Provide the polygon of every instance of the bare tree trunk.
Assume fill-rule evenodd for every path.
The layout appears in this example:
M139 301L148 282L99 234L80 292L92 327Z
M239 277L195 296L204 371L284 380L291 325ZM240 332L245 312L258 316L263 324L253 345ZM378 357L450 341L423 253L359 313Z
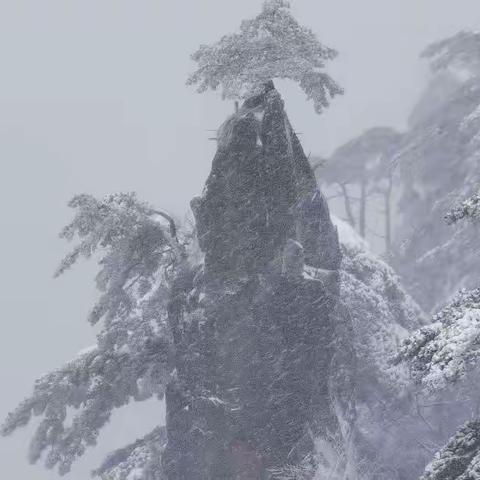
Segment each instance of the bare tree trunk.
M359 216L359 232L362 237L365 238L366 230L366 203L367 197L366 184L365 180L362 180L361 185L360 199Z
M343 194L344 198L346 215L349 223L354 229L356 225L356 224L354 215L352 209L350 200L351 200L349 196L346 184L339 184Z
M392 184L392 176L393 175L389 174L387 188L385 192L385 251L388 255L391 250L391 206Z

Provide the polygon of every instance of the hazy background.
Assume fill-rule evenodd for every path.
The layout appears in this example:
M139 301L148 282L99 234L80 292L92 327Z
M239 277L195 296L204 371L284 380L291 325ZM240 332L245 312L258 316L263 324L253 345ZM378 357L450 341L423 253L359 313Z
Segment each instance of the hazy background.
M79 350L93 342L95 336L84 319L95 295L91 278L95 266L83 267L54 282L51 274L66 248L56 234L71 216L65 204L75 192L99 194L136 190L140 197L180 216L186 213L190 197L201 192L216 145L207 138L233 108L231 102L222 102L217 94L199 95L183 84L193 66L188 57L200 43L209 43L237 28L241 19L257 14L262 0L147 1L143 0L0 0L0 207L1 211L0 286L1 330L0 341L0 417L30 392L34 378L70 359ZM402 127L414 101L424 87L427 71L417 56L426 44L464 29L480 29L480 0L292 0L293 11L299 21L311 27L324 43L337 49L341 55L329 67L330 73L347 89L344 98L334 100L332 107L319 118L297 89L281 85L293 126L300 132L305 151L327 156L335 146L376 124ZM163 409L151 402L121 411L101 437L99 447L75 468L69 478L84 480L108 450L122 445L163 420ZM56 473L28 466L25 459L31 427L0 441L0 477L16 480L51 480L57 478Z

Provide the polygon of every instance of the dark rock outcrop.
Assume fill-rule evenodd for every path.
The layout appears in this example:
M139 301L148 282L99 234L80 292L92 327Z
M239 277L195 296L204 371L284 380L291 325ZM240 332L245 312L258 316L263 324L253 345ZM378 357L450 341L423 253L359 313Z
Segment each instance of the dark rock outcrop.
M338 428L330 402L328 383L334 327L333 315L338 295L339 278L337 272L341 259L337 233L331 222L326 201L319 190L307 159L285 113L282 100L272 84L267 84L263 93L248 99L237 113L227 120L220 130L218 148L203 196L192 201L200 247L206 255L203 268L186 269L179 276L173 289L168 317L174 332L178 369L166 395L168 441L162 461L168 480L214 480L276 478L293 468L303 469L305 479L311 478L318 462L314 441L318 435L338 435Z

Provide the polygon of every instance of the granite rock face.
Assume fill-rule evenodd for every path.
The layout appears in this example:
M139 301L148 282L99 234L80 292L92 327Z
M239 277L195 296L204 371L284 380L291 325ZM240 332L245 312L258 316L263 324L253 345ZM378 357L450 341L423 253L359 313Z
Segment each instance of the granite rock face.
M336 229L331 222L327 204L318 188L307 159L285 113L282 100L271 82L260 95L247 99L239 111L225 122L218 134L218 147L203 196L192 201L200 247L205 255L204 265L187 267L179 274L171 296L169 319L174 335L178 368L167 392L167 443L163 457L163 466L168 480L218 480L282 478L312 478L322 457L315 454L315 438L339 435L328 389L334 327L334 316L338 295L341 256ZM297 477L285 476L295 469Z

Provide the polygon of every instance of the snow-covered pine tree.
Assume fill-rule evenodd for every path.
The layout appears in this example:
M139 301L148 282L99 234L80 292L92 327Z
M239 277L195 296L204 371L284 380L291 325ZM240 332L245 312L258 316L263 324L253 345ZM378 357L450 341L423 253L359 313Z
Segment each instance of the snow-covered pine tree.
M313 101L315 110L318 114L329 105L330 98L343 93L338 84L324 71L325 63L337 56L336 51L321 44L311 30L299 24L289 11L289 3L285 0L268 0L263 3L262 12L254 19L242 21L240 32L225 36L218 42L211 46L203 45L192 55L192 59L198 63L198 69L189 77L187 84L198 85L198 92L221 89L223 98L241 99L262 87L268 81L278 79L288 79L297 83L305 93L308 99Z
M185 242L181 240L172 219L137 199L135 194L116 194L98 200L89 195L76 195L68 205L77 210L73 221L62 230L61 236L68 240L78 239L78 243L62 261L56 273L60 276L81 258L97 257L100 269L96 277L96 282L100 295L87 320L93 325L101 323L96 345L87 349L70 362L36 381L32 396L23 401L8 417L2 427L2 434L7 435L30 421L33 414L42 418L31 441L29 456L30 462L36 462L44 453L46 466L52 468L57 466L61 474L67 473L74 461L84 454L86 448L95 444L100 430L108 421L113 410L127 404L132 399L139 401L155 396L162 400L165 387L174 365L171 330L167 322L167 298L172 278L187 260ZM129 457L122 465L114 465L124 460L118 454L103 467L102 472L114 467L126 472L135 467L131 457L141 450L161 449L164 434L156 428L152 433L125 450L123 457Z
M463 32L434 44L425 50L422 56L430 61L432 78L425 92L412 113L407 131L395 156L401 193L398 204L398 223L395 228L396 244L396 254L395 267L418 302L427 310L436 309L462 288L472 288L477 284L480 258L476 253L478 240L475 230L461 224L452 236L450 227L442 221L443 213L475 192L480 181L478 165L480 158L480 33Z
M472 290L461 290L456 297L435 315L432 323L420 329L403 342L397 359L409 362L414 380L427 391L434 394L451 388L467 400L464 409L471 408L471 415L475 418L466 423L435 456L426 469L422 480L476 480L480 474L480 424L479 420L480 392L479 362L480 356L480 287ZM452 224L461 221L471 220L474 225L479 223L479 194L474 194L444 216L448 224Z

